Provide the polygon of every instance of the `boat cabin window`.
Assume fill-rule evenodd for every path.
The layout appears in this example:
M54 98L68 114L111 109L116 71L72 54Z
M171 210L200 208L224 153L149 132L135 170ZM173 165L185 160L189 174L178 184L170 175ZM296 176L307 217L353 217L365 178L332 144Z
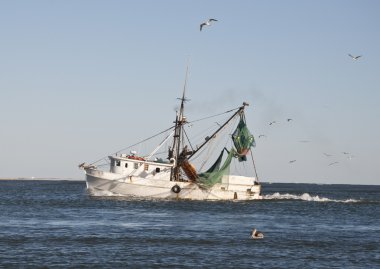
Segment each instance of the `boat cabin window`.
M127 168L128 167L128 163L125 163L125 168Z
M149 165L145 163L144 166L144 170L147 171L149 167Z
M111 166L115 166L115 162L112 158L111 162Z
M134 169L138 169L138 163L134 163Z
M160 172L160 168L158 167L157 166L155 170L157 174L158 173Z
M116 166L120 166L120 160L117 160L116 162Z

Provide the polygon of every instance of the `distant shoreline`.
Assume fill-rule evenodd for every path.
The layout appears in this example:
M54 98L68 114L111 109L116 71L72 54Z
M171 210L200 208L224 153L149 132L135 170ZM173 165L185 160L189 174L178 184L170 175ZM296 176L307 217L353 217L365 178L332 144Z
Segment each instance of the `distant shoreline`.
M84 181L84 179L69 178L65 178L47 177L19 177L15 178L7 177L1 177L0 180L43 180L60 181Z

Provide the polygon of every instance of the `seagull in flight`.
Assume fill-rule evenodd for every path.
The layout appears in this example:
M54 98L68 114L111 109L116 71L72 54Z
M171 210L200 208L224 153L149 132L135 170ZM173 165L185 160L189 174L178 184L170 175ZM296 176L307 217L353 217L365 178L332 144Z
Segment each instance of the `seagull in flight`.
M293 163L297 161L296 160L293 160L289 161L289 163Z
M287 121L289 122L293 120L294 119L288 118Z
M213 23L211 22L217 21L218 21L218 20L210 18L211 19L209 19L201 24L200 25L200 31L202 31L202 28L205 26L209 26Z
M277 122L275 121L273 121L268 124L271 125Z
M354 56L350 54L347 55L353 59L354 60L358 60L361 56L362 58L362 55Z
M339 163L340 162L333 162L328 165L329 166Z

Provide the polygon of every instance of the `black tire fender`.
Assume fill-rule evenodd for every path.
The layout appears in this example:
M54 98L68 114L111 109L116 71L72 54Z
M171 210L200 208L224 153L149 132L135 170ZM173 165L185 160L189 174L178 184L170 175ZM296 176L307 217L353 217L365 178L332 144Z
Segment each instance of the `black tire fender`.
M171 189L171 191L177 194L181 191L181 190L180 186L176 184L177 185L174 185Z

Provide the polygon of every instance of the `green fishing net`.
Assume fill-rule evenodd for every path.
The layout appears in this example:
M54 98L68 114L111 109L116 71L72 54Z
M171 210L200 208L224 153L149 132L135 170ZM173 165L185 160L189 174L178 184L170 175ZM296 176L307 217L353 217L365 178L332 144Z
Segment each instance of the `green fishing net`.
M255 146L255 142L254 137L250 132L242 116L237 127L232 135L232 139L237 152L239 155L239 161L244 161L246 160L246 156L245 156L248 152L250 148Z

